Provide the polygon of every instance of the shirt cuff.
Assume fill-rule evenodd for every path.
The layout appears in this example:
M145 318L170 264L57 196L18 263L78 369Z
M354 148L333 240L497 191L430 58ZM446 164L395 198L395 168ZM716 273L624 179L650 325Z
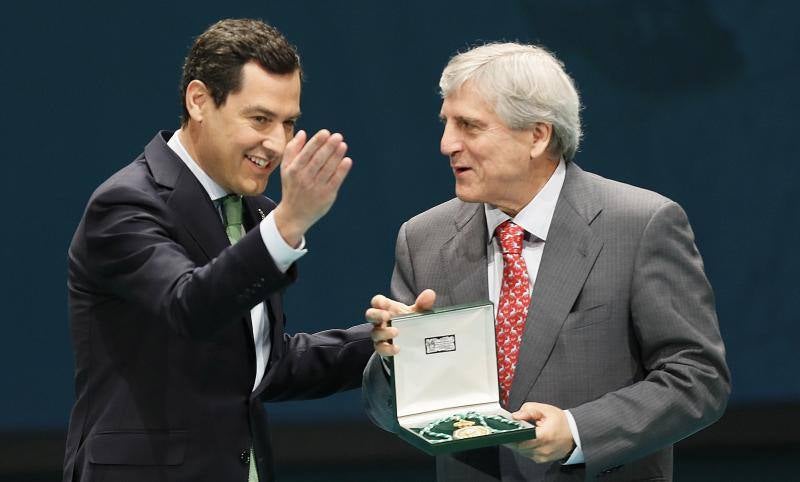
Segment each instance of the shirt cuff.
M307 249L305 249L305 239L303 236L299 248L294 248L287 244L278 231L274 218L274 211L271 211L267 216L259 225L259 229L264 243L268 251L279 270L284 274L293 263L307 253Z
M572 415L569 410L565 410L570 430L575 444L575 448L570 457L562 465L566 465L580 464L585 462L585 458L581 447L581 443L576 423Z

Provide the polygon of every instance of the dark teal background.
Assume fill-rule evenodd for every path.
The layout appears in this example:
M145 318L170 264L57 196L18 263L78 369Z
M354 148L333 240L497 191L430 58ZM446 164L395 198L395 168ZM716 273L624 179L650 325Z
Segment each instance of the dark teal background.
M787 1L530 1L388 2L363 0L350 2L159 2L29 3L4 6L0 23L3 66L0 75L2 151L0 186L3 195L0 372L0 430L64 429L72 401L72 361L66 305L66 251L87 199L97 184L136 157L157 130L178 127L180 64L193 38L220 17L260 17L276 25L299 47L306 72L300 127L312 131L325 127L345 134L355 165L332 211L307 235L309 254L300 262L301 276L287 296L289 330L310 331L359 323L372 294L388 290L396 232L403 220L454 195L449 163L439 152L437 77L451 54L478 41L503 40L539 41L557 53L576 80L583 99L585 138L576 160L584 169L661 192L682 204L688 212L716 294L719 315L734 381L732 405L800 401L797 347L800 341L800 317L797 313L800 233L798 121L800 70L798 5ZM363 418L358 391L321 401L285 403L269 407L277 421ZM275 199L281 197L276 176L266 192Z

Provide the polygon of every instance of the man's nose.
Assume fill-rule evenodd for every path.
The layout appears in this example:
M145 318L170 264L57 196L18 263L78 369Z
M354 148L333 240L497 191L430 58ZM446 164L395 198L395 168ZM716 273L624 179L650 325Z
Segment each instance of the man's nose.
M281 156L288 142L287 133L283 123L276 122L263 132L262 146L268 150L268 152L273 153L278 156Z
M462 144L460 139L453 130L453 129L446 125L440 142L440 150L442 154L449 157L462 149Z

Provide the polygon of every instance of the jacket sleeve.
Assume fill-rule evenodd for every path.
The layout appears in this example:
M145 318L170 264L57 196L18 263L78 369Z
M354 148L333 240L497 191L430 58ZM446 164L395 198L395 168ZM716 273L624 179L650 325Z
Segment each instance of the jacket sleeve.
M641 457L686 437L717 420L724 411L730 391L730 376L725 360L725 352L717 321L712 290L704 273L702 261L694 242L694 237L685 213L676 203L668 201L655 211L644 230L636 257L632 282L630 310L634 330L641 349L641 358L646 374L643 380L607 394L598 399L570 409L577 425L586 459L587 474L591 475Z
M361 387L361 374L373 350L370 334L371 324L361 324L345 330L329 330L313 334L301 333L294 335L284 334L281 341L284 345L280 358L271 361L265 376L265 390L260 394L263 401L278 401L294 399L307 399L323 397L339 391Z
M86 271L88 279L96 280L96 287L144 309L146 313L165 321L179 334L196 337L209 337L225 323L235 322L254 305L293 281L296 272L292 269L285 275L279 271L263 243L259 230L252 230L235 245L225 249L209 263L201 266L192 261L183 246L176 241L176 230L180 229L173 213L162 199L150 192L118 183L99 191L90 201L78 234L85 239L85 253L70 251L71 264L77 269Z

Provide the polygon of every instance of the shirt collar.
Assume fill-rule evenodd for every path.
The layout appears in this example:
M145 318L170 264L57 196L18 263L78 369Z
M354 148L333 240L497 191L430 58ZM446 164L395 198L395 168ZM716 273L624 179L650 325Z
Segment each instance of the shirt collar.
M179 134L180 130L173 133L167 144L181 159L201 184L209 196L212 201L216 201L221 198L227 196L228 192L213 180L195 161L184 147L179 138Z
M542 241L546 241L558 198L564 183L566 169L564 160L562 159L551 176L542 188L530 202L519 211L512 221L529 233ZM493 238L495 229L503 222L511 218L498 208L485 202L484 206L487 224L489 243Z

